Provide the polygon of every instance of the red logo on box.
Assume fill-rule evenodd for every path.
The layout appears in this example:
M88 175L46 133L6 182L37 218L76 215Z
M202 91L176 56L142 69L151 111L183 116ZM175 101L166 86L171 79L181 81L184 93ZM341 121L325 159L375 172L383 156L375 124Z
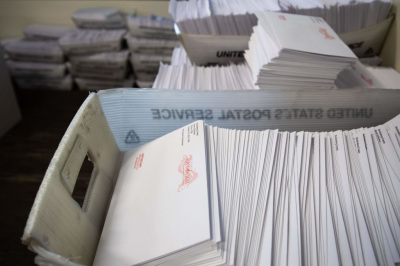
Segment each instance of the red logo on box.
M139 155L136 159L135 162L134 169L137 170L142 167L143 160L144 156L144 153L140 154Z
M193 170L192 161L192 155L187 156L185 154L178 168L178 171L183 175L181 184L178 187L178 192L180 192L183 188L187 187L198 177L198 173L197 172Z
M319 28L319 32L324 35L326 39L330 39L331 40L336 39L331 35L329 34L325 28Z

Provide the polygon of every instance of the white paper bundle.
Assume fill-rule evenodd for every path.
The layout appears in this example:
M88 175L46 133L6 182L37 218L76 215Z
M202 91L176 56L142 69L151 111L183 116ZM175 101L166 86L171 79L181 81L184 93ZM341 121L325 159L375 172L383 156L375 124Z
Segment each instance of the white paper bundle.
M42 89L55 90L71 90L73 86L73 84L71 76L67 75L66 77L59 79L49 78L45 78L41 77L41 78L20 77L14 78L15 81L19 89L37 89L44 90Z
M398 245L400 234L400 177L400 115L385 123L375 127L333 132L285 132L277 130L243 130L227 129L204 125L202 121L198 121L138 148L125 153L95 259L94 265L321 265L397 265L400 261L400 252ZM249 114L243 113L243 120Z
M121 51L119 52L113 52L103 53L85 56L70 56L70 64L69 69L71 73L74 77L91 78L118 80L125 79L128 71L128 65L129 51Z
M126 38L128 46L130 51L134 53L144 54L163 55L171 55L174 48L179 46L180 44L179 40L162 39L158 39L141 37L133 37L129 35Z
M76 56L69 56L69 62L73 65L77 67L84 67L103 68L122 69L126 68L126 66L129 56L129 51L119 51L117 52L109 52L90 55Z
M171 59L171 55L155 55L141 54L137 54L133 53L130 58L135 74L139 80L150 81L154 80L155 76L156 76L160 65L160 62L165 63L170 63ZM147 73L153 76L154 78L150 80L150 76L146 77L141 76L142 74L143 73Z
M45 25L37 24L33 24L24 28L23 32L26 39L33 40L57 40L65 35L70 33L76 30L76 29L69 27L61 26Z
M162 17L158 17L153 15L151 16L141 16L143 17L129 16L127 19L128 28L131 35L137 37L144 37L164 39L172 39L177 40L177 37L174 30L174 21L171 19Z
M7 66L10 72L11 76L16 77L44 78L60 79L65 77L66 72L66 68L65 64L61 64L39 63L24 62L12 61L7 61Z
M378 24L386 19L389 13L391 6L391 0L380 0L376 1L364 0L353 1L349 0L340 1L334 0L322 1L304 0L300 1L296 0L271 1L251 0L246 1L234 0L194 0L184 1L172 0L170 2L169 11L179 27L180 32L190 34L235 35L250 35L252 32L252 27L257 24L257 20L254 14L259 11L273 11L323 17L332 28L338 33L357 31L363 28Z
M128 68L122 68L118 69L114 68L106 68L86 67L84 66L78 67L68 62L67 65L69 71L73 77L87 78L89 79L112 80L122 80L126 78L128 72Z
M132 75L130 77L124 80L103 80L96 78L97 79L85 78L76 78L74 79L76 82L80 90L88 90L92 91L108 89L119 88L128 88L132 87L135 81Z
M38 62L53 63L60 63L64 62L64 55L57 41L35 41L17 40L8 42L4 45L4 49L9 57L10 59L18 61Z
M357 63L347 68L339 74L338 78L335 83L338 88L369 88L392 89L400 89L400 74L392 68L388 67L374 67L366 66L358 62Z
M119 11L115 8L111 8L105 7L107 8L96 8L80 9L73 13L72 18L78 28L83 28L108 29L125 28L125 21L123 17Z
M64 52L68 55L85 55L106 52L118 51L121 50L121 45L123 36L127 32L124 30L78 30L74 32L66 35L59 39L59 43Z
M161 64L159 70L156 80L154 81L153 88L161 89L182 90L250 90L259 89L254 84L252 80L252 74L250 69L246 64L239 65L219 66L207 67L187 65L169 65Z
M255 28L249 43L249 49L245 53L245 57L247 62L251 68L253 75L253 79L261 89L307 88L314 88L329 89L334 87L334 82L340 72L348 66L355 62L357 58L351 50L342 42L338 36L323 19L315 17L287 14L272 12L257 12L258 24Z

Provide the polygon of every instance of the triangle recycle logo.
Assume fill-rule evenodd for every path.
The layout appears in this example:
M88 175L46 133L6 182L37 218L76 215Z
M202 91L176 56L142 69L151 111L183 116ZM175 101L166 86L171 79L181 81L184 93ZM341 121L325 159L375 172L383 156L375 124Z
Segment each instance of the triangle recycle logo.
M125 143L128 144L138 143L140 142L140 138L139 137L135 132L134 130L130 130L127 135L125 139Z

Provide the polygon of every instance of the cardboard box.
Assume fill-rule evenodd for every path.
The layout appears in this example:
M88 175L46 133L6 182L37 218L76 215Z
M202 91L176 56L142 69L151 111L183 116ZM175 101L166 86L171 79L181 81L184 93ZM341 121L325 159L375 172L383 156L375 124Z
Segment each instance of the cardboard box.
M194 64L199 65L227 64L231 62L239 63L244 61L244 50L248 49L249 36L208 35L184 34L180 34L179 37L189 57ZM391 16L384 21L376 25L355 32L340 34L339 35L342 39L353 51L358 57L379 54L387 33L393 20L393 16ZM207 46L207 50L203 48Z
M203 119L208 124L228 128L259 130L267 129L324 131L374 126L385 122L400 113L400 90L364 89L331 90L231 91L179 91L159 90L117 89L90 94L78 111L64 135L43 179L28 219L22 239L23 243L38 254L35 263L64 265L92 264L120 166L123 152L148 142L196 120ZM87 154L95 166L82 209L71 196L83 161Z

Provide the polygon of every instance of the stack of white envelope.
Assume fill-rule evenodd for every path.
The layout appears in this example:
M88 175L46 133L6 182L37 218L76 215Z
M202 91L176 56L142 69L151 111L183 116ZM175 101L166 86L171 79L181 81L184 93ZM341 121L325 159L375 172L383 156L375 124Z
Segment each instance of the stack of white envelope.
M397 71L392 68L388 67L376 67L366 66L358 62L357 63L347 68L339 74L338 78L335 82L336 86L341 89L350 88L369 88L392 89L400 89L400 75Z
M124 80L129 72L128 62L129 52L127 51L120 51L116 52L101 53L92 55L70 56L68 66L69 64L69 69L72 75L77 78L100 79L111 80Z
M321 265L393 265L400 262L399 240L400 236L400 130L400 115L382 125L346 131L324 132L283 132L276 130L261 131L226 129L206 125L201 121L197 121L125 154L93 265Z
M3 46L8 58L7 65L11 74L20 89L49 89L70 90L72 87L72 80L67 74L66 67L64 63L64 54L56 41L52 40L28 40L23 39L6 42Z
M268 1L256 0L249 0L245 1L237 0L191 0L187 1L171 0L170 2L169 11L182 33L193 34L234 35L250 35L252 32L252 27L257 24L257 20L254 14L258 11L271 11L316 16L324 18L333 29L338 33L345 33L359 30L363 28L375 25L385 20L389 13L391 6L391 0L379 0L375 1L365 0L359 0L355 1L349 0L301 0L272 0Z
M180 43L174 31L174 23L172 19L152 15L145 17L128 16L127 21L129 32L126 37L127 42L131 55L130 59L139 87L144 88L151 87L156 77L160 62L166 63L170 62L173 49L179 46Z
M272 12L256 12L258 23L250 39L249 48L245 53L245 58L252 71L254 82L262 89L308 88L314 88L329 89L334 87L334 82L340 72L348 66L356 62L357 58L351 50L342 42L338 36L322 18Z
M76 29L69 27L62 26L46 25L36 24L32 24L24 28L23 32L26 39L33 40L57 40L63 36L67 34L76 30Z
M125 28L125 20L119 10L115 8L106 7L104 8L92 8L80 9L74 12L72 16L72 19L78 28L93 29L114 29Z
M113 30L101 29L91 30L84 30L80 29L61 38L59 41L61 47L68 56L70 61L68 65L70 71L79 88L85 90L106 89L118 87L131 87L134 83L134 79L129 75L130 71L128 64L129 52L123 50L123 37L127 31L123 29ZM97 84L92 89L84 84Z
M158 73L156 80L154 81L153 88L161 89L182 90L249 90L258 89L258 87L254 85L250 68L245 64L237 65L233 64L226 66L214 66L210 67L196 66L186 64L170 65L161 64Z

